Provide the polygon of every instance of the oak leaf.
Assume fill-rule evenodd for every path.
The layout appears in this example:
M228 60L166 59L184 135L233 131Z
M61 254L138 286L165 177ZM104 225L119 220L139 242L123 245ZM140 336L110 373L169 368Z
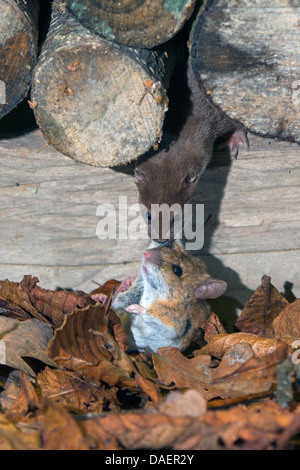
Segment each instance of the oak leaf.
M296 299L294 302L286 306L280 315L274 320L273 325L274 333L275 337L280 339L284 341L290 345L296 340L300 340L300 299Z

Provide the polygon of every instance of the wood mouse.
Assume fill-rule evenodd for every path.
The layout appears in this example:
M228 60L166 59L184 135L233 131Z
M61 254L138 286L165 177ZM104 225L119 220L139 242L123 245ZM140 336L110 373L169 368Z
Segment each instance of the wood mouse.
M165 203L169 205L178 204L182 207L188 202L196 186L198 180L211 158L215 141L221 136L227 136L222 145L228 147L232 156L237 157L239 147L249 148L246 132L242 127L240 128L220 110L215 107L210 103L201 89L194 75L190 61L187 60L187 71L182 69L179 73L170 95L170 106L166 117L162 142L157 153L151 152L136 164L135 171L135 180L139 195L139 202L146 207L146 220L148 224L148 233L151 238L151 224L158 215L151 211L151 205L156 204L160 205ZM161 231L153 238L160 242ZM174 223L174 215L171 215L171 230Z
M125 288L121 286L112 302L112 307L119 316L123 327L128 337L130 349L141 351L147 348L155 352L161 347L173 346L183 351L188 348L199 333L199 329L211 313L210 304L205 300L218 297L225 292L227 285L224 281L211 278L208 273L204 264L199 258L193 257L176 243L145 249L139 275L126 292L121 291ZM105 300L106 296L100 295L92 296L96 300ZM128 280L126 279L125 283L128 288Z

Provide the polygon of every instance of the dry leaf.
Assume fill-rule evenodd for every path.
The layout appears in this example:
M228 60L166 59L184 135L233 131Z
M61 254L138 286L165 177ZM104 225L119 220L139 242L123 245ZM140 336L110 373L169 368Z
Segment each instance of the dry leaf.
M204 331L205 331L204 340L208 343L212 337L216 335L222 334L226 334L226 331L219 318L215 313L212 313L205 323L203 327Z
M206 399L200 392L196 390L190 389L182 393L177 391L172 391L168 394L166 398L159 406L159 412L167 415L173 417L185 417L183 416L192 417L197 417L203 415L207 410Z
M10 410L6 414L7 417L15 421L19 421L23 420L27 413L36 409L38 405L38 400L33 384L29 380L27 375L23 371L20 374L20 392L17 397L14 401L12 406Z
M280 315L274 320L273 324L274 334L276 338L279 338L284 341L290 345L296 340L300 340L300 299L296 299L292 304L287 305Z
M273 337L273 333L272 322L288 304L288 302L283 295L279 293L275 287L271 283L271 278L265 275L263 276L261 285L256 290L249 301L245 304L244 308L236 322L236 326L240 331L256 334L260 336Z
M35 374L33 370L22 358L27 357L37 359L49 365L55 366L55 363L47 356L46 352L49 342L53 336L52 329L49 325L36 319L31 319L21 322L17 320L6 317L0 317L0 332L1 340L5 346L5 354L0 356L0 363L25 372L29 375L34 376Z
M113 388L106 389L96 386L93 382L85 381L78 373L56 369L47 368L37 375L36 382L39 388L42 398L48 398L55 402L63 405L67 409L77 413L89 413L101 412L105 409L108 409L111 404L115 405L118 401L116 397L117 390Z
M83 436L80 427L68 412L61 406L50 401L45 404L42 414L38 418L38 422L40 427L43 444L43 449L48 450L88 450L88 445Z
M200 350L198 354L211 355L216 357L221 358L226 351L228 349L234 345L241 343L245 343L249 344L252 348L256 357L262 357L276 350L280 343L279 339L271 338L266 338L255 335L250 333L245 333L240 332L236 333L228 334L223 334L217 335L211 338L209 343Z
M137 371L132 360L117 343L114 338L109 332L113 333L113 328L121 321L111 309L106 316L104 305L98 304L94 306L89 306L81 310L76 310L71 314L66 316L63 325L55 331L55 335L49 346L48 353L49 357L57 363L65 368L78 372L87 378L106 383L111 386L117 386L137 391L138 389L135 381L131 376L132 372Z
M7 418L2 414L0 414L0 450L36 450L40 449L41 445L40 437L38 433L31 430L27 432L25 430L21 430Z

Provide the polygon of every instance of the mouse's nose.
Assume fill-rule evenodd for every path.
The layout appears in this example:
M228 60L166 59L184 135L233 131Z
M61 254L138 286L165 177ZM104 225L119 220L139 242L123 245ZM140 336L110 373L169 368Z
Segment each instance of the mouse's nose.
M144 253L144 258L147 259L151 257L151 250L145 250Z

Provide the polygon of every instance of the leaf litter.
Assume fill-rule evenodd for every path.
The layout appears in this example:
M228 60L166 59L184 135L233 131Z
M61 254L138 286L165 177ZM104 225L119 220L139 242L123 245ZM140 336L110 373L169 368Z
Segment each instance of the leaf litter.
M299 381L299 361L293 345L300 339L300 300L289 303L272 284L269 276L263 276L261 284L243 309L233 333L227 333L218 316L213 312L203 328L203 346L184 353L173 347L164 347L155 352L132 353L128 351L127 339L118 317L110 307L109 300L104 304L95 301L85 292L52 291L39 287L37 277L26 276L20 283L0 281L0 339L5 351L0 351L0 449L114 450L133 449L215 449L273 449L299 448L300 422ZM119 281L111 280L92 291L110 296L120 285Z

